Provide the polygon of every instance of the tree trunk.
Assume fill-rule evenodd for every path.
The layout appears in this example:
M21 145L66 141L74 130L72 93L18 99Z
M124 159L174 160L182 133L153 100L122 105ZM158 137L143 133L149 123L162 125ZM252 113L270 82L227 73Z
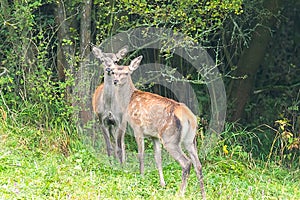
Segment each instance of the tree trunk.
M85 2L84 0L82 7L83 7L82 11L83 10L80 23L80 54L82 59L88 58L87 57L90 53L89 43L91 42L91 17L92 1L90 0L86 0Z
M71 42L71 38L69 30L70 30L70 23L68 19L67 20L67 15L64 1L62 0L58 0L57 2L56 0L55 19L56 23L58 27L57 36L58 40L57 55L57 64L58 76L60 81L65 81L66 77L65 72L66 74L66 70L70 70L70 72L72 75L74 71L73 66L69 64L69 59L72 54L74 48L72 47ZM71 94L71 90L66 93Z
M253 33L251 41L248 48L245 48L238 62L237 67L236 76L238 77L247 75L247 79L240 79L231 81L231 87L229 96L230 100L233 104L232 115L230 120L233 121L239 120L243 115L246 104L252 92L255 81L255 76L264 58L266 51L267 46L271 38L271 33L270 28L275 24L276 20L274 16L277 14L280 8L280 4L282 0L265 0L263 4L265 9L271 13L256 27Z
M90 82L91 72L92 68L87 65L90 61L90 52L91 32L91 18L92 0L85 0L82 5L82 12L80 24L80 55L81 59L80 64L80 68L76 77L78 81L76 85L76 95L80 102L76 102L80 108L79 113L79 122L81 126L85 125L88 121L92 119L91 100Z

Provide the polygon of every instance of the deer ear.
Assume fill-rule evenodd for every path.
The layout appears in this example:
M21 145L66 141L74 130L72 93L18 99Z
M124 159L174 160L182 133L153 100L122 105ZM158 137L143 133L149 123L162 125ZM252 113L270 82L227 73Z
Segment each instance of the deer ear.
M103 63L105 67L110 67L114 62L114 54L108 53L103 53L102 50L94 46L92 49L92 51L95 57L101 60Z
M92 49L92 51L95 57L101 60L103 59L103 52L101 51L102 50L94 46Z
M143 57L144 56L140 56L136 58L131 61L129 68L130 71L132 72L138 68L140 64Z
M128 46L126 45L121 49L120 49L116 55L116 56L119 60L125 57L128 52Z

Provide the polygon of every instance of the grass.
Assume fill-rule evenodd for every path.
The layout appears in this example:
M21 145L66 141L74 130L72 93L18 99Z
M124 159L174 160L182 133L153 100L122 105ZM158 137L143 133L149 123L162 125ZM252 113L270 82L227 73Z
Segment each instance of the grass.
M128 152L128 158L125 165L121 166L114 161L110 161L104 153L95 153L88 147L75 137L68 138L62 130L44 131L31 127L22 127L10 126L3 122L0 126L0 199L123 199L201 199L198 183L194 171L192 171L189 181L185 198L180 198L177 194L181 179L181 169L179 165L165 154L164 157L164 174L167 185L165 188L160 187L158 176L151 151L147 152L146 167L146 172L144 176L138 174L138 163L134 152ZM300 199L300 174L299 169L287 169L271 163L267 168L261 161L253 159L240 149L240 154L236 153L230 157L230 148L227 156L220 153L211 154L203 163L204 177L208 199ZM65 143L70 143L68 150Z

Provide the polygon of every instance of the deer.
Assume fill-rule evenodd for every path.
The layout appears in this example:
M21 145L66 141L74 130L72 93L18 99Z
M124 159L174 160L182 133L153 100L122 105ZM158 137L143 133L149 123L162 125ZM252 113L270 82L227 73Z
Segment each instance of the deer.
M113 79L111 75L111 66L115 63L124 58L128 51L128 47L126 46L124 47L115 54L113 53L105 53L100 49L94 46L93 45L92 50L95 57L101 61L104 67L104 83L98 86L95 91L92 98L92 104L93 110L100 123L100 125L104 138L106 145L106 149L108 157L112 156L113 148L110 138L112 136L115 142L114 149L114 157L119 159L119 162L122 164L125 160L125 153L124 136L126 129L126 122L122 123L115 111L117 106L114 106L114 96Z
M193 164L199 182L202 198L206 200L202 170L202 166L198 157L196 142L197 118L185 104L177 102L174 100L155 94L138 90L134 85L131 78L131 74L139 67L143 56L139 56L131 61L130 65L126 66L121 66L114 63L111 66L112 70L113 83L115 87L115 96L116 102L120 105L117 107L122 109L123 119L127 121L133 130L135 139L138 147L138 157L140 165L140 173L144 175L144 137L148 137L152 138L154 146L154 156L159 175L161 187L165 185L162 168L161 147L161 143L166 150L180 165L182 169L182 179L180 187L180 195L184 195L187 186L187 182L190 172L191 165ZM184 153L181 147L182 143L189 155L189 157Z

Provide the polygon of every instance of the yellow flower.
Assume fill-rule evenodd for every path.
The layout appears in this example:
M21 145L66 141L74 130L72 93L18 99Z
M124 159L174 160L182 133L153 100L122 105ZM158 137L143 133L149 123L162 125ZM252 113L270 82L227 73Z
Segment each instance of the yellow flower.
M223 153L226 155L228 155L229 151L227 149L227 145L223 145Z

